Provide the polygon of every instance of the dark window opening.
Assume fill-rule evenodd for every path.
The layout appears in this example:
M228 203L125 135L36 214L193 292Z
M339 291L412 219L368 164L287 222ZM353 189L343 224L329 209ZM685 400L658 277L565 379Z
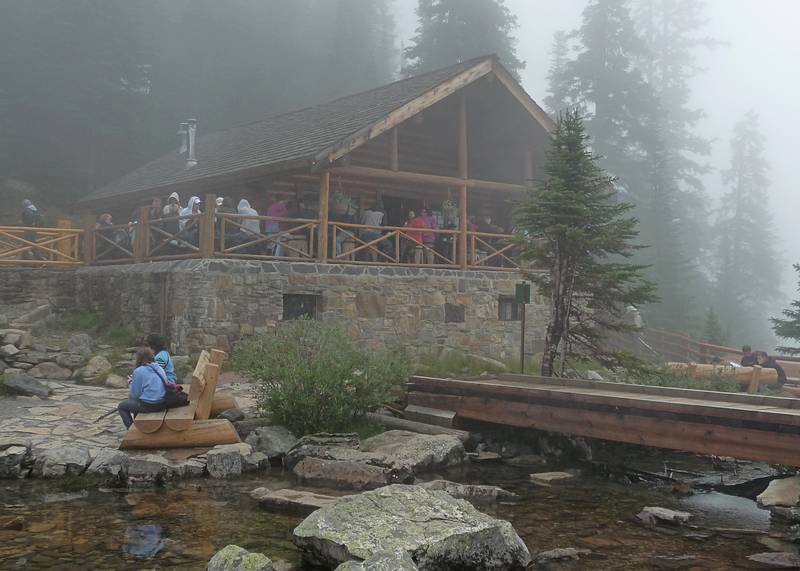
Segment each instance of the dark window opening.
M301 294L283 294L283 321L303 318L316 319L318 310L319 295Z
M502 321L517 321L521 320L521 305L516 303L514 296L502 296L499 298L498 309L498 318Z
M465 306L462 304L445 303L445 323L465 323Z

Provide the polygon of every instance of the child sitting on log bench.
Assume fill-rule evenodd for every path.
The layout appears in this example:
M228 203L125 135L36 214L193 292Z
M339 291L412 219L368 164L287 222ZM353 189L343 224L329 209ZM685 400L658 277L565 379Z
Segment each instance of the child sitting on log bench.
M153 351L147 347L140 347L135 354L135 367L129 384L130 396L118 404L118 410L126 429L133 425L134 417L140 413L158 412L188 404L188 399L177 399L174 393L167 390L167 379L166 374L159 364L155 363Z

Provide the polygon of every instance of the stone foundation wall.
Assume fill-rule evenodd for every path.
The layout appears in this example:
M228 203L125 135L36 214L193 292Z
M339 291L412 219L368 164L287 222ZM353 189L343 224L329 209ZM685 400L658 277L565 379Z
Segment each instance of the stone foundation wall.
M0 313L15 300L33 297L50 300L57 312L91 309L128 325L143 333L163 329L178 352L191 352L213 345L227 350L240 336L271 331L284 317L285 295L311 295L306 301L316 302L316 318L341 322L349 332L374 348L403 345L426 350L449 347L497 358L511 358L519 354L520 321L501 320L498 307L501 296L513 296L518 274L503 272L485 272L304 263L227 260L190 260L121 266L89 267L70 270L0 269L0 291L12 293L0 302ZM526 351L531 353L540 350L548 308L536 294L527 308Z

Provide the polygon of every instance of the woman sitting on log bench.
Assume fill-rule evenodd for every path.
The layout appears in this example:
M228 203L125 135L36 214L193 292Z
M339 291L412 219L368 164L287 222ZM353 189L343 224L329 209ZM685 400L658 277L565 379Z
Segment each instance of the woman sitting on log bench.
M118 404L118 411L126 428L130 428L133 423L133 418L139 413L159 412L166 409L186 405L189 401L181 402L173 398L175 393L168 391L166 384L167 379L164 371L159 364L155 363L153 351L147 347L140 347L135 354L135 368L129 383L130 397Z

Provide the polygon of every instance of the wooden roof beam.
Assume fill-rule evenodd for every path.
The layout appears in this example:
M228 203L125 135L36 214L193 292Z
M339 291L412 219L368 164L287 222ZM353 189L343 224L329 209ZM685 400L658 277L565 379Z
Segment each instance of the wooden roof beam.
M346 166L342 167L334 167L330 170L332 174L338 175L369 178L399 182L446 186L457 188L466 183L467 188L475 188L501 192L524 192L527 188L522 185L473 179L464 179L456 177L401 171L394 171L369 167Z

